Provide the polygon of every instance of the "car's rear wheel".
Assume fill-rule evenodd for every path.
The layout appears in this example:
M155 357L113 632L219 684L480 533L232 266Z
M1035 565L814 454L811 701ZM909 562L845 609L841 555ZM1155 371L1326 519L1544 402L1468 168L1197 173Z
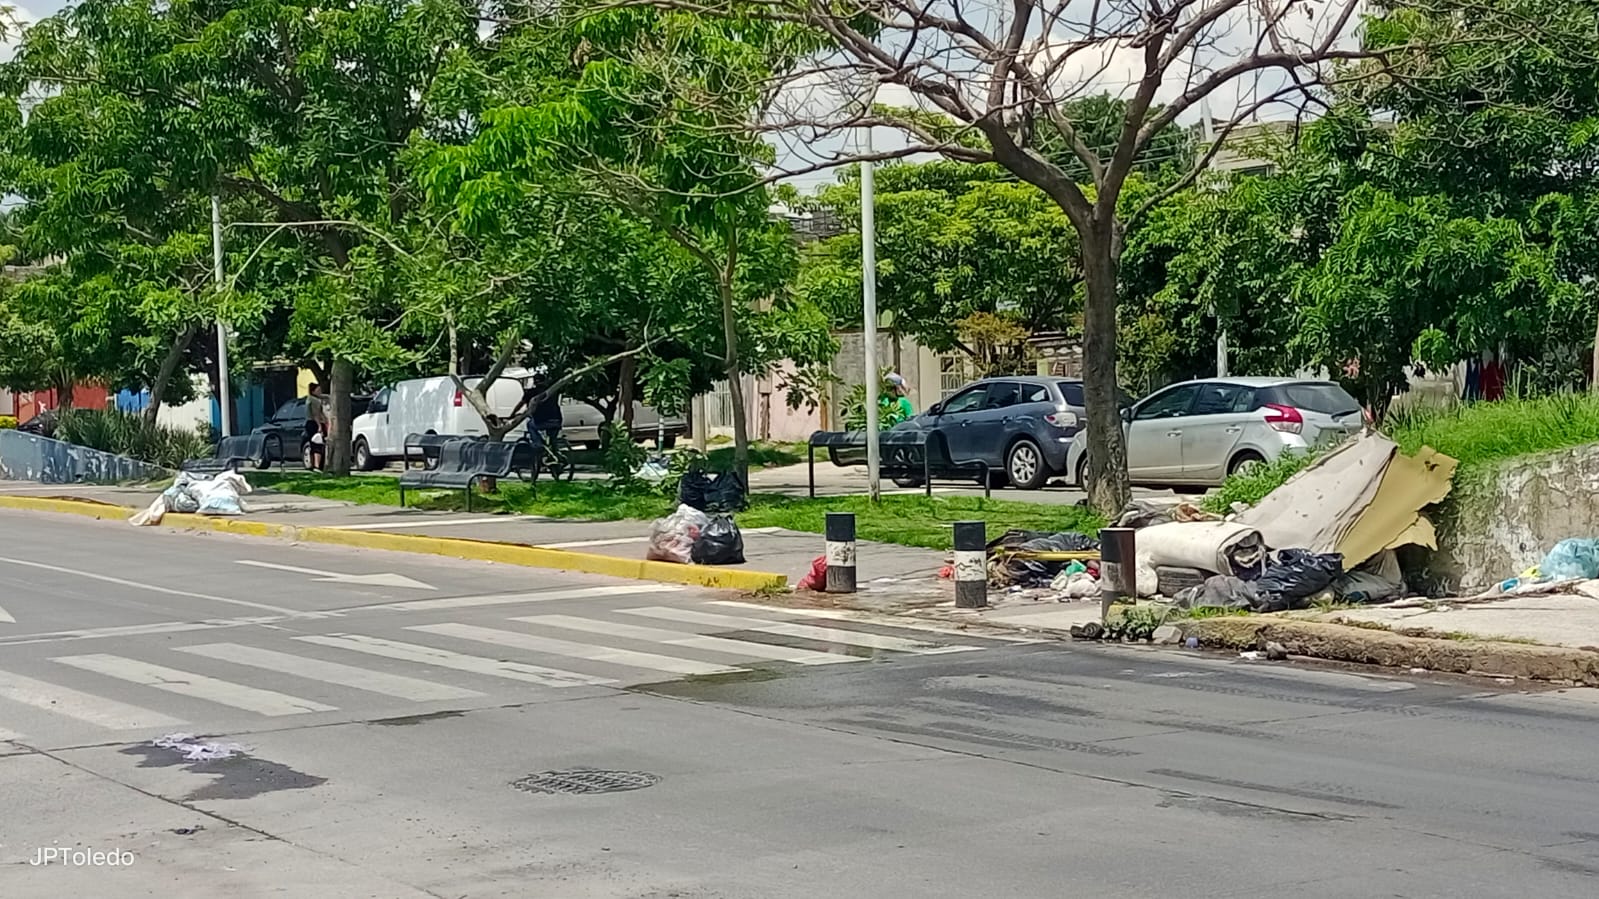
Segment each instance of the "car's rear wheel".
M1232 460L1228 470L1229 476L1247 473L1264 465L1266 460L1259 454L1252 451L1242 452Z
M365 438L357 438L353 448L353 459L356 469L362 471L373 471L376 467L369 446Z
M1033 440L1025 438L1016 442L1011 448L1006 457L1006 474L1010 482L1019 489L1034 490L1041 488L1048 480L1050 472L1040 447Z

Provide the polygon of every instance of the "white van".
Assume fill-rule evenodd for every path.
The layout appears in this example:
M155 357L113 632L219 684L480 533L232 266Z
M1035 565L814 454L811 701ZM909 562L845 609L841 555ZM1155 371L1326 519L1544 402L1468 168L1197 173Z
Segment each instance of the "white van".
M360 470L373 470L402 457L405 438L410 434L487 435L489 428L448 375L403 381L375 392L365 413L352 420L353 465ZM487 398L489 407L499 416L509 417L520 401L523 391L521 383L513 377L501 376L491 385ZM468 387L476 386L481 378L463 378ZM521 431L520 427L512 432L513 437Z

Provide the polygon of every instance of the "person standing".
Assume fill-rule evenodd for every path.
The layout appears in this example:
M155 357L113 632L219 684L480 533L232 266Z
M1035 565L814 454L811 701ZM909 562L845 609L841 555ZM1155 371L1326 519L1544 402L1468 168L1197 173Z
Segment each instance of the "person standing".
M908 384L905 378L897 373L890 373L884 378L891 390L891 394L883 398L884 414L883 426L888 427L915 417L914 408L908 397Z
M325 466L326 441L328 433L328 419L326 405L319 383L314 382L309 385L306 403L306 418L305 431L309 449L307 460L313 470L322 470Z

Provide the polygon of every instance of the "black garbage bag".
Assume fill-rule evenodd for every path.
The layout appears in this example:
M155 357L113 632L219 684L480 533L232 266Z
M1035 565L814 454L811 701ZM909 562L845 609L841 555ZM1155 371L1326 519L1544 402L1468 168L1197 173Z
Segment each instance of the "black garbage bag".
M743 477L736 472L710 473L699 470L690 470L683 475L679 484L679 503L709 513L729 513L743 510L746 505L747 485Z
M692 546L691 559L695 564L714 565L742 564L745 560L741 532L730 515L716 515L711 518L710 523L703 528Z
M1277 611L1304 607L1312 596L1328 588L1343 572L1343 556L1337 553L1318 554L1307 550L1290 548L1278 551L1254 584L1264 606L1256 611Z
M988 544L991 554L996 548L1020 552L1073 552L1098 551L1100 544L1096 539L1073 531L1056 533L1012 530ZM1047 586L1069 562L1063 561L1011 558L1001 567L993 572L992 579L996 585Z

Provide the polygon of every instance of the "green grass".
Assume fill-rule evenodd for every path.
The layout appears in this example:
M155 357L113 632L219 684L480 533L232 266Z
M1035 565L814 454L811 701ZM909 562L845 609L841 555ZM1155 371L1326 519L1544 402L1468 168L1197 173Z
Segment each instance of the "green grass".
M1231 507L1234 502L1240 502L1252 506L1311 463L1317 456L1310 453L1286 453L1274 460L1229 477L1220 488L1207 494L1200 502L1201 507L1216 514L1226 515L1232 511Z
M807 445L802 443L783 443L753 442L750 447L750 468L781 467L805 462L807 457ZM731 470L733 466L733 446L720 446L707 451L708 467L713 470L722 471Z
M1481 469L1514 457L1599 442L1599 394L1561 394L1529 399L1513 399L1441 409L1419 408L1401 410L1390 415L1382 428L1408 454L1426 445L1460 461L1463 470Z
M951 523L961 520L986 520L992 536L1010 528L1093 533L1105 525L1104 519L1081 507L959 497L887 496L875 507L864 497L797 498L770 494L753 494L748 509L735 516L742 528L775 527L822 534L827 511L855 512L859 539L938 549L951 547ZM620 489L600 480L557 483L540 481L535 492L519 481L501 481L498 493L473 498L474 510L605 521L654 519L671 512L675 500L645 489ZM386 476L333 478L313 473L250 472L249 479L254 486L360 504L398 505L397 478ZM408 492L408 504L428 510L457 510L465 508L461 490L446 492Z

